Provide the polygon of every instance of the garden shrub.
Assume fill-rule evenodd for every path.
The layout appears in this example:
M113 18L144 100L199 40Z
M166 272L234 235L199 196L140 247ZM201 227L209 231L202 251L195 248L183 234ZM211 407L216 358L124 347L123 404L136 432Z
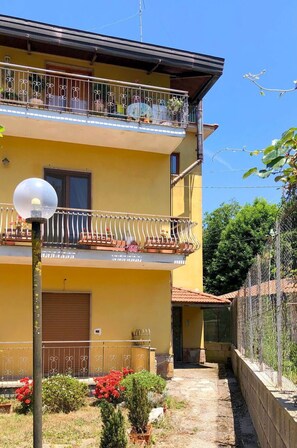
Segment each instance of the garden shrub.
M80 409L85 403L85 399L88 392L88 386L73 377L65 375L55 375L44 380L42 384L42 395L44 410L50 413L61 412L68 413Z
M151 406L148 399L148 391L142 384L137 377L130 375L132 376L131 387L131 391L128 396L127 403L128 411L128 417L132 427L134 431L138 433L142 433L146 432L149 416L151 410Z
M101 435L100 444L100 448L127 448L127 440L126 435L124 418L120 410L116 410L112 404L105 400L102 401L101 408L101 415L103 427Z
M126 389L124 393L125 399L129 399L131 395L133 386L133 379L135 378L140 385L148 392L160 394L164 392L166 386L166 382L163 378L158 375L156 375L147 371L143 370L143 371L132 374L128 376L121 381L121 385Z
M126 377L133 373L133 370L124 368L122 371L117 371L113 370L107 375L100 377L93 378L96 384L94 395L99 401L104 400L109 402L115 405L123 401L123 394L125 387L121 385L121 381Z

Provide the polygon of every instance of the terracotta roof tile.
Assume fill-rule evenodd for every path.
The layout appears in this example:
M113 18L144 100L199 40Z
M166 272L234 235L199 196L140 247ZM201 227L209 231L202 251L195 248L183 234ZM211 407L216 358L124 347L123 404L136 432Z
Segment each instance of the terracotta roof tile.
M197 304L211 304L226 305L230 303L229 299L222 298L206 293L202 292L198 292L191 290L186 289L182 288L174 287L172 289L172 303L188 303Z
M297 292L297 287L296 283L293 279L283 278L280 282L281 291L288 294ZM265 295L276 294L276 280L272 280L261 283L261 296ZM249 287L244 288L244 287L239 290L230 292L225 294L217 297L224 299L229 299L231 300L237 297L242 297L249 295ZM259 289L258 285L252 285L250 293L252 297L256 297L259 293Z

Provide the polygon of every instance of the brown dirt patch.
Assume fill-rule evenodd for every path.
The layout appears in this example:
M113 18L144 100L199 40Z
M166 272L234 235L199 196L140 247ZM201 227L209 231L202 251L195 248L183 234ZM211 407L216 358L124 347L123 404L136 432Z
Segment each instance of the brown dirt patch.
M203 367L191 366L175 370L175 378L168 383L169 394L187 404L181 409L169 410L164 428L156 429L156 446L170 448L221 448L225 447L252 448L258 447L257 438L244 401L232 372L223 368L219 368L217 364L208 363ZM231 396L230 387L233 392Z

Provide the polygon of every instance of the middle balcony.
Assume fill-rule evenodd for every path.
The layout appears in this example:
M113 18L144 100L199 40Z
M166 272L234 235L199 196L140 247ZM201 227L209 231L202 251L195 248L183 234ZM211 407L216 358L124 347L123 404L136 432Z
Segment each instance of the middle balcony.
M171 154L185 137L188 123L188 92L166 88L93 77L81 74L40 68L0 63L0 86L1 90L0 111L6 130L6 135L65 142L160 153Z
M43 263L47 265L75 266L86 267L105 267L131 269L146 269L171 270L185 264L186 257L198 249L199 245L193 230L196 224L188 219L164 216L144 215L76 209L65 209L59 208L54 215L43 228L42 243L42 249ZM31 226L21 219L11 205L3 203L0 207L0 263L31 264Z

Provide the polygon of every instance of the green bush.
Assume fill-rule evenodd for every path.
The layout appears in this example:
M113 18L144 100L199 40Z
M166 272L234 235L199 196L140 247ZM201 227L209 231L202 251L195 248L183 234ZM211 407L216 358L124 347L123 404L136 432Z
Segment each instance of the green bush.
M101 435L100 444L100 448L127 448L127 440L126 436L124 418L120 410L116 411L114 406L108 402L102 399L101 406L101 416L103 425L103 429Z
M85 403L85 398L88 393L88 386L85 384L70 376L64 375L55 375L44 380L42 386L42 395L44 410L50 413L61 412L68 413L80 409Z
M128 416L129 420L134 431L138 433L142 433L146 432L147 427L150 413L151 409L151 405L149 403L147 390L141 383L134 375L129 375L133 377L132 379L132 389L127 400Z
M121 386L125 387L124 395L126 400L131 396L132 390L133 379L136 379L139 384L148 392L152 392L162 394L166 386L166 382L163 378L158 375L153 374L147 371L143 370L143 371L128 375L121 382Z

